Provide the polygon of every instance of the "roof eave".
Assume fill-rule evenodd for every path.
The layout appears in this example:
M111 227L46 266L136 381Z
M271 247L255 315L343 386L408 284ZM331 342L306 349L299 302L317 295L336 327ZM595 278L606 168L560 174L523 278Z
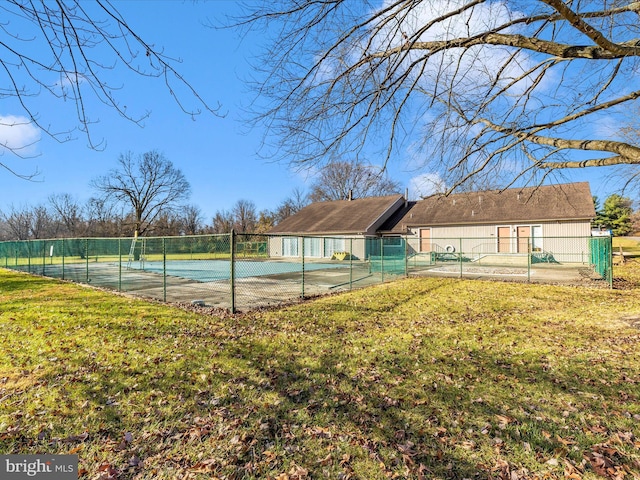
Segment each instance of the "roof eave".
M492 220L485 220L462 222L431 223L404 223L406 228L410 228L428 226L456 226L479 225L493 224L518 223L549 222L587 221L592 221L594 217L570 217L568 218L538 219L524 219Z

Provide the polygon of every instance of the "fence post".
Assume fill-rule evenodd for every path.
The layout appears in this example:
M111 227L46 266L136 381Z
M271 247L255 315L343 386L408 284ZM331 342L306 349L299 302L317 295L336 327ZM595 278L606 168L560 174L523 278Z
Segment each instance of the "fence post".
M27 247L28 265L28 273L31 273L31 240L27 240Z
M301 260L302 272L302 276L301 299L304 299L305 293L305 284L304 286L305 278L305 237L300 237L302 245L301 249L302 255Z
M87 237L85 240L85 249L86 269L86 283L89 283L89 246L88 248L89 243L89 239Z
M458 251L458 255L460 271L460 278L463 278L463 270L462 251L462 239L460 236L459 240Z
M353 272L353 238L350 238L349 255L350 262L349 277L349 290L352 290Z
M61 261L62 271L62 278L64 281L65 277L65 240L66 239L62 238L62 246L61 244L62 252L62 257Z
M42 245L42 275L45 276L46 272L46 241L44 240L43 239L41 243Z
M167 278L166 269L166 239L164 236L162 239L162 244L163 266L163 301L166 302L166 295L167 289L166 276Z
M231 313L235 313L236 309L235 300L235 232L233 228L229 234L230 246L230 287Z
M613 288L613 260L612 235L605 237L608 248L608 257L607 274L609 286L611 288ZM624 260L624 257L621 258ZM622 254L622 250L620 253Z
M404 240L404 270L405 278L408 277L408 237L409 236L405 235Z
M384 281L384 238L382 237L378 237L380 241L380 253L381 259L380 263L381 273L381 283L385 282Z
M532 244L531 239L528 239L528 243L527 268L527 280L529 284L531 281L531 276L532 256L533 255Z
M118 237L118 255L119 259L118 266L118 291L122 291L122 239Z

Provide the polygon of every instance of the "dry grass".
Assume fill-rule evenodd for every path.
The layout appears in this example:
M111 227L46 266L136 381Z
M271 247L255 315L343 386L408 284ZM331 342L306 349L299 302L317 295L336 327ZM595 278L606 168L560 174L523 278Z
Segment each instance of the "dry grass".
M637 290L612 290L443 279L410 279L325 298L281 310L226 317L205 316L64 283L0 270L0 453L74 453L79 455L83 478L271 478L275 479L348 478L375 479L398 478L640 478L640 353L640 297ZM632 263L623 272L634 272Z

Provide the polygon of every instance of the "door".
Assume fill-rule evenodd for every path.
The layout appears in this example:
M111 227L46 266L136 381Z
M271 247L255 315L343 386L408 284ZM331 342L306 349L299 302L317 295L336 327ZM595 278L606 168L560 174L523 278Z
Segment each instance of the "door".
M531 230L531 226L518 226L517 229L518 249L518 253L528 253L529 249L529 242Z
M498 227L497 231L498 233L498 242L497 249L498 253L510 253L510 227Z
M428 229L420 229L419 235L420 237L420 251L423 252L430 252L432 249L431 245L430 236L431 230L427 228Z

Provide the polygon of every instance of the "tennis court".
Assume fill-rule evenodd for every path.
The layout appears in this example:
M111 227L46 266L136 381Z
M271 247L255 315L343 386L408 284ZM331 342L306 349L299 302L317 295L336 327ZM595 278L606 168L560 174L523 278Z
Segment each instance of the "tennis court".
M139 296L180 303L196 303L211 307L230 309L234 308L247 309L276 305L318 295L382 282L380 273L371 273L368 262L326 262L315 260L295 261L263 259L235 260L232 281L230 260L220 259L151 261L147 260L126 262L100 261L96 257L80 262L48 263L25 265L13 268L24 271L129 293Z
M200 282L207 282L231 279L231 260L181 260L179 261L139 261L131 262L128 268L132 269L161 274L188 279ZM234 277L238 279L243 278L267 276L294 273L302 273L303 269L307 272L339 268L344 268L344 264L332 263L318 263L306 262L303 267L302 262L274 261L257 260L259 261L238 260L234 261Z
M307 242L307 237L292 237L293 242L286 242L279 236L243 234L230 234L136 239L126 238L87 238L0 242L0 266L73 281L170 302L189 302L233 311L281 304L318 295L370 285L410 275L443 276L549 283L611 282L610 239L603 242L593 237L545 238L546 251L529 249L525 252L495 252L495 238L432 238L427 252L416 238L372 238L348 239L328 237ZM441 245L458 245L453 253ZM283 249L292 245L299 249Z

